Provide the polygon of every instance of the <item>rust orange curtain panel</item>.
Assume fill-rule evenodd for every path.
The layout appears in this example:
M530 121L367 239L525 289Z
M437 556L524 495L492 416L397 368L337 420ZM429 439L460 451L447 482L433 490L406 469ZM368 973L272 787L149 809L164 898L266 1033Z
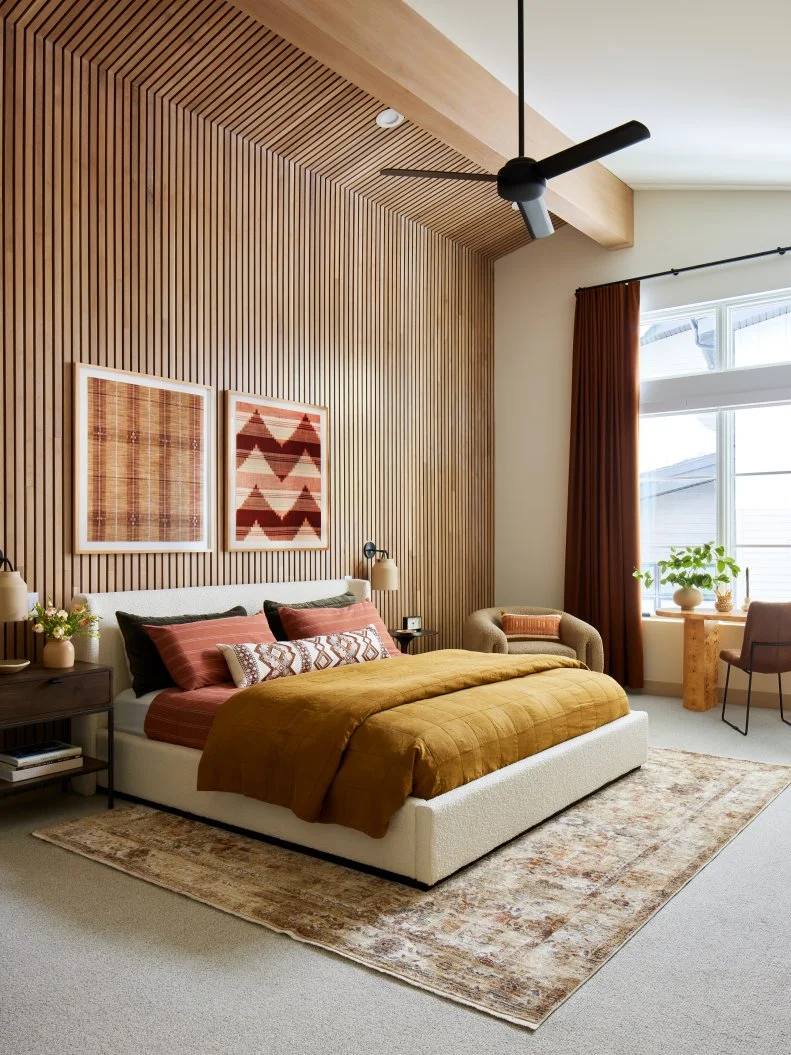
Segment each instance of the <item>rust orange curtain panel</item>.
M640 292L639 282L580 290L577 295L574 335L572 408L565 571L565 610L597 626L604 640L605 670L622 684L637 688L643 685L643 668L640 590L631 573L639 563L638 426L639 400L638 363Z

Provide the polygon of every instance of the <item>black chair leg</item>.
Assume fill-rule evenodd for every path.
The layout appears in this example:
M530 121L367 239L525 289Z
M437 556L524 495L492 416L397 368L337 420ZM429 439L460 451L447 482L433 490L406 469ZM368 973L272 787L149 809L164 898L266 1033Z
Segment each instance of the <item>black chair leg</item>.
M725 711L731 666L729 663L726 675L726 683L722 709L721 720L730 727L744 736L748 735L751 700L752 671L748 672L749 677L748 684L747 705L745 727L742 729L725 718Z
M727 697L731 667L728 663L726 673L726 683L724 691L723 702L722 706L721 717L722 721L726 721L725 716L725 712L727 701Z
M781 720L786 724L791 725L791 720L785 718L784 713L783 701L782 686L781 675L782 674L778 673L778 688L780 708L780 712Z

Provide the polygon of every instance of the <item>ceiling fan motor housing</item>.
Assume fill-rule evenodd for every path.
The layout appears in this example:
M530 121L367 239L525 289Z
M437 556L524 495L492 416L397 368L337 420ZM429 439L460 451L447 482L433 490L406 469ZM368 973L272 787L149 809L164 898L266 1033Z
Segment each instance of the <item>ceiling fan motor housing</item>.
M505 200L513 202L522 202L535 200L542 197L546 189L546 180L541 173L538 163L533 159L525 157L519 157L510 160L499 170L497 186L499 196Z
M475 182L496 182L499 196L518 209L532 239L549 237L554 231L554 226L546 204L543 200L548 180L582 167L649 137L651 132L642 123L633 120L582 142L570 145L539 161L523 155L525 145L524 124L525 113L524 90L524 14L525 0L517 0L518 54L518 104L519 108L518 143L519 156L506 162L496 175L488 172L462 172L450 170L382 169L381 175L425 179L457 180Z

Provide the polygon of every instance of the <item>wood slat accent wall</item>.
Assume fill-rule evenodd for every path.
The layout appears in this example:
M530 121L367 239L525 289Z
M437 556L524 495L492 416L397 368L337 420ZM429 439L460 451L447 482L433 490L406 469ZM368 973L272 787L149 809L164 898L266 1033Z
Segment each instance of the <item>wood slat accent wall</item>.
M461 624L468 612L491 602L493 589L492 372L493 280L491 262L220 125L79 57L10 19L2 20L2 228L0 448L4 470L0 544L23 570L30 587L66 602L76 589L113 590L314 578L366 572L360 549L367 538L387 547L400 565L402 589L376 598L389 622L415 612L441 631L440 646L459 645ZM209 384L219 393L229 388L330 406L332 521L330 550L323 552L231 554L217 546L211 554L72 555L72 362L87 362ZM6 653L31 648L19 630L6 629ZM224 538L218 511L215 537ZM224 485L217 452L219 494Z
M104 69L119 80L185 108L405 216L467 247L496 258L530 241L521 216L500 199L490 184L408 180L380 176L380 168L397 167L483 171L411 121L388 131L377 127L373 118L388 102L375 99L225 0L13 0L0 0L0 10L30 32ZM553 217L556 228L563 222Z

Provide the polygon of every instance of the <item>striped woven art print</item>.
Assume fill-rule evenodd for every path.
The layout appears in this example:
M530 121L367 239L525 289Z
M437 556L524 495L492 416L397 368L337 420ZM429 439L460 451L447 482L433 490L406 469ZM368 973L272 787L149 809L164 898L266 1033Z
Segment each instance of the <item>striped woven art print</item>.
M209 437L207 431L207 390L200 386L80 365L77 424L78 550L83 551L142 551L160 549L205 549L209 547L207 518Z

